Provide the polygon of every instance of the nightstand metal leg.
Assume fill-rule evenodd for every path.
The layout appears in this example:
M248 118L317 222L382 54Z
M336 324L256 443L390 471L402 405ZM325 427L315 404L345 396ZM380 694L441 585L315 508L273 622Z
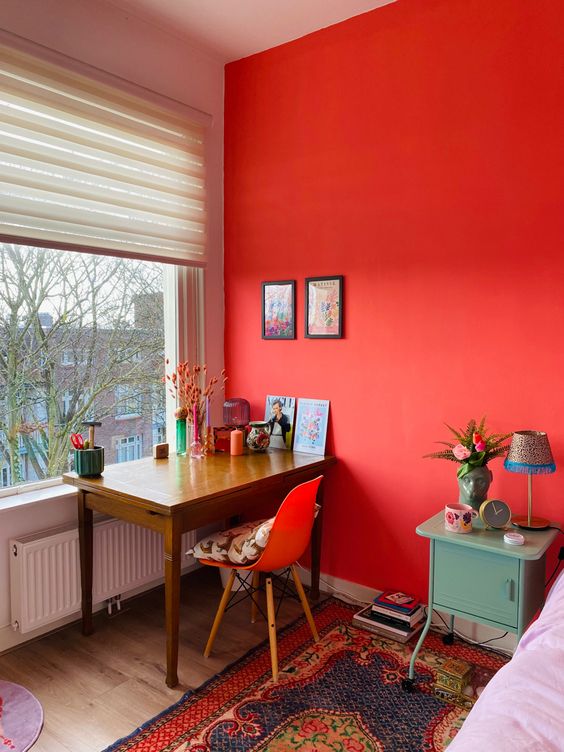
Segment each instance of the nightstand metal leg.
M432 614L432 608L429 607L428 612L427 619L412 654L409 667L408 679L412 682L414 681L415 673L415 664L418 653L422 645L431 626Z
M443 636L443 643L446 645L453 645L455 636L454 633L454 623L455 617L452 613L450 616L450 621L449 632Z
M407 691L411 691L413 687L415 675L415 664L418 653L426 637L431 625L433 609L434 587L434 540L430 540L430 558L429 581L428 611L426 621L412 654L409 666L408 678L402 682L402 687Z

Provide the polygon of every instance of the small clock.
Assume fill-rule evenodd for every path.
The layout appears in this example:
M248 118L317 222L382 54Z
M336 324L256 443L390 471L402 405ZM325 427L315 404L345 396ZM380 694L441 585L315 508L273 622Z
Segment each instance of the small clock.
M486 499L481 505L479 511L480 518L486 526L494 528L503 528L507 526L511 518L511 511L507 503L501 500L495 499Z

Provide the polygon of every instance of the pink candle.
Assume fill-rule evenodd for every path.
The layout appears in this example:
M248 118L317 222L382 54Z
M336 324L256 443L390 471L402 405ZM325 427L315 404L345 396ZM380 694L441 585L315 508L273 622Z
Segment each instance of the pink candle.
M193 415L194 437L194 442L199 442L198 428L197 415L197 407L196 403L194 403L193 408Z
M210 401L208 395L206 398L206 426L209 428L211 426L210 405Z

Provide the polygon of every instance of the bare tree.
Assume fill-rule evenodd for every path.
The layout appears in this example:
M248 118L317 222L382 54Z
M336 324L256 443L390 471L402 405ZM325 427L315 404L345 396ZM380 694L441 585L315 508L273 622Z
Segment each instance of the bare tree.
M54 477L68 468L70 433L80 430L82 421L92 416L100 419L115 414L120 397L136 400L140 410L156 411L164 410L164 391L161 383L164 342L162 316L162 269L159 264L5 244L0 246L0 457L10 468L12 484L26 480L21 455L26 455L36 477Z

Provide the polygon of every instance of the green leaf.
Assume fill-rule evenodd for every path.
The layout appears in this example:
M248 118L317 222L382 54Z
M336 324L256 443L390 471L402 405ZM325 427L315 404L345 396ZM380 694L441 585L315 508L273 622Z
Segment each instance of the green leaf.
M434 458L445 459L451 461L459 462L450 450L442 450L442 451L430 453L430 454L423 455L423 458Z
M457 472L457 478L460 479L464 477L467 474L474 468L470 465L467 463L463 463Z
M445 423L446 427L450 430L459 442L460 442L465 438L463 434L449 425Z
M474 467L479 467L483 465L486 454L485 450L480 452L473 452L467 460L468 464Z
M476 423L475 419L471 419L468 423L465 433L465 436L471 439L473 434L476 430Z

